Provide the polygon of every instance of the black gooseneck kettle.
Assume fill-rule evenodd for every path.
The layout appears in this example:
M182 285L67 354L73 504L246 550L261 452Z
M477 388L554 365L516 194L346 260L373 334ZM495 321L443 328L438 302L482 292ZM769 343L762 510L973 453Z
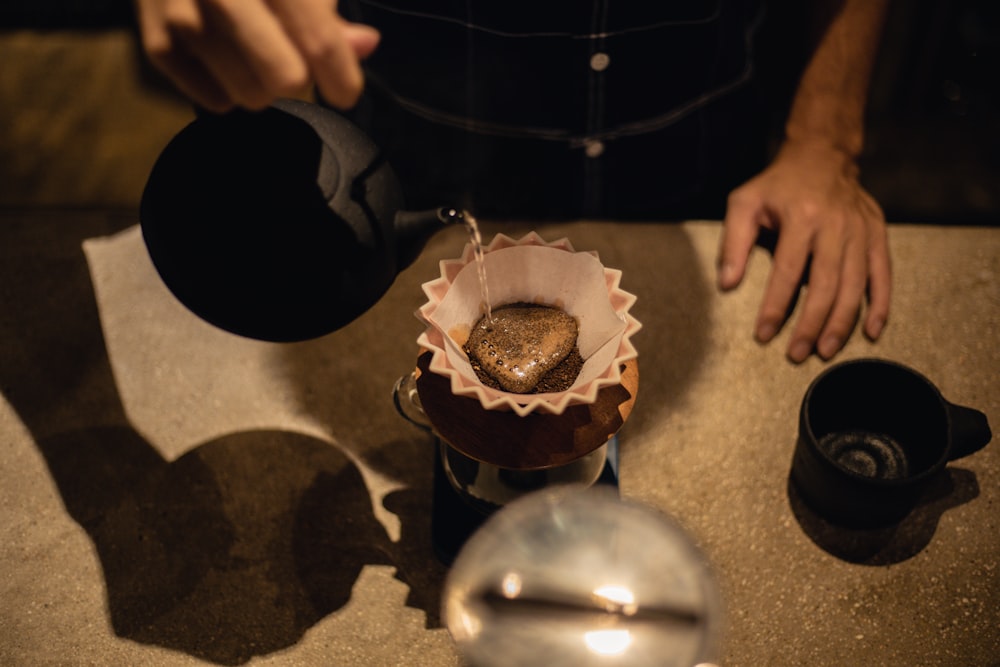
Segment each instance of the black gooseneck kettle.
M399 272L411 264L432 234L463 217L461 212L449 207L417 212L405 211L401 188L391 168L369 137L339 113L316 104L295 100L280 100L261 112L236 111L222 115L201 114L169 142L153 166L140 203L140 228L153 265L171 292L195 314L225 331L260 340L286 342L317 338L352 322L381 298Z

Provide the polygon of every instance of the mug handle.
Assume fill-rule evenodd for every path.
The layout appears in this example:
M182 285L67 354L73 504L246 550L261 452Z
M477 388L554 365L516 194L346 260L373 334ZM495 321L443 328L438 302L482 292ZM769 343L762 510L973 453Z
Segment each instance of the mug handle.
M985 414L979 411L968 407L947 403L951 426L952 449L949 455L949 460L955 460L969 455L983 448L992 438L992 433Z

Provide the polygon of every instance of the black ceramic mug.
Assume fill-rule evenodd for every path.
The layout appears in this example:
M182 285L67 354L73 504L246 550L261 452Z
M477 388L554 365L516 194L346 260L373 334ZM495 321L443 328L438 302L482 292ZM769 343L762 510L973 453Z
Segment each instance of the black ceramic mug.
M813 381L802 400L797 443L792 461L791 480L802 499L817 514L834 523L852 527L874 527L890 525L904 518L915 506L928 483L950 461L972 454L986 445L992 437L986 417L981 411L949 403L926 377L898 363L877 359L856 359L831 366Z

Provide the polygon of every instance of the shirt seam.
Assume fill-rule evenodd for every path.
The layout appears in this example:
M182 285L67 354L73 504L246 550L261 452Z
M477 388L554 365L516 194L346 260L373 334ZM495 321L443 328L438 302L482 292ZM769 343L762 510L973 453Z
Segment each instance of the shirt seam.
M611 31L604 31L579 34L566 31L541 31L521 33L506 31L477 24L470 21L421 11L400 9L374 0L359 0L360 4L390 13L451 23L470 30L502 37L517 38L561 38L594 40L665 28L708 24L717 20L721 14L722 1L717 1L712 15L703 18L656 22L648 25L638 26Z

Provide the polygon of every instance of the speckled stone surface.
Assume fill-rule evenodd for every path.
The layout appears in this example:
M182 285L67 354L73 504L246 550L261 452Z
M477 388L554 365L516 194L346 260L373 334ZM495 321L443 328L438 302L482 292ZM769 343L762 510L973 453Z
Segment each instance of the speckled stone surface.
M341 331L311 342L283 346L240 339L210 327L182 308L159 282L128 217L83 212L0 215L0 664L189 665L456 665L460 663L437 612L445 568L433 557L429 537L433 454L430 439L396 415L390 397L391 385L414 364L420 325L411 314L423 301L419 284L437 276L436 261L458 255L466 238L458 228L440 233L375 308ZM826 364L815 358L795 367L783 358L787 332L761 347L749 335L770 263L760 250L741 289L720 295L713 286L719 223L693 222L680 225L576 223L535 227L548 240L567 235L579 250L597 250L606 265L624 270L622 287L638 295L640 391L634 411L621 432L621 493L673 515L706 553L718 575L727 608L720 663L728 667L770 665L998 665L1000 657L1000 444L953 463L919 508L894 531L848 536L817 523L787 490L800 396ZM997 228L942 228L896 224L890 230L895 276L894 310L882 340L873 344L856 335L839 358L880 356L911 365L936 382L947 399L985 411L995 430L1000 422L1000 232ZM528 231L529 227L487 224L486 233Z

